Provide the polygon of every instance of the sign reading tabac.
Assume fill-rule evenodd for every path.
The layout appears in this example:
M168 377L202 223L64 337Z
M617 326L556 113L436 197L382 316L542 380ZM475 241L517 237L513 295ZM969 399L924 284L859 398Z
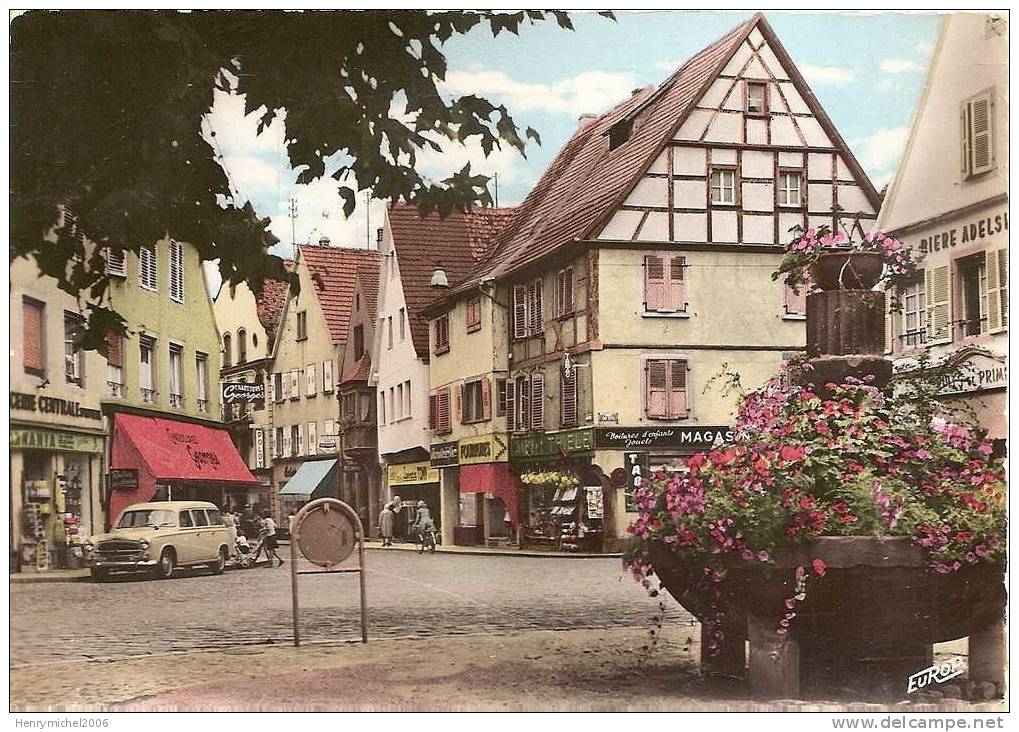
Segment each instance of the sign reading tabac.
M410 485L439 482L439 471L431 467L430 463L426 461L388 466L388 482L389 486Z
M722 442L731 442L734 438L733 428L726 426L685 426L680 427L628 428L598 428L596 436L596 444L599 448L620 449L636 449L645 450L652 448L704 450Z

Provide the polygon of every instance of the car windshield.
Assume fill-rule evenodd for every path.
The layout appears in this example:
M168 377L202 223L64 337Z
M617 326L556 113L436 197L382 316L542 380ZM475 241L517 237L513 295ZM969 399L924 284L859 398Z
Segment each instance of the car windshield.
M173 525L173 512L161 509L148 509L144 510L133 510L125 512L121 517L117 524L117 528L133 528L149 526L166 526Z

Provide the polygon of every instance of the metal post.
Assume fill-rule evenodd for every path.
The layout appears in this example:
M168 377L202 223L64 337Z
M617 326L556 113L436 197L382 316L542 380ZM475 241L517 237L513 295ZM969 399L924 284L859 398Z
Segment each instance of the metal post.
M364 530L358 518L358 524L360 529L359 540L359 575L361 614L362 642L367 644L367 609L364 562Z
M292 582L292 599L293 627L294 647L300 646L299 631L298 583L297 559L298 560L297 544L298 536L291 532L290 539L291 568ZM291 530L292 532L295 524L291 524Z

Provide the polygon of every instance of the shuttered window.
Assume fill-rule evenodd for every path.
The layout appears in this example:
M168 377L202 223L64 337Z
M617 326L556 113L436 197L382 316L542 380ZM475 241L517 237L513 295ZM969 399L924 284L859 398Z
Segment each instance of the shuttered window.
M519 339L541 335L544 331L542 281L536 280L529 285L525 286L519 285L514 287L513 294L513 333L515 339Z
M647 417L655 419L680 419L689 416L687 393L687 361L679 359L670 360L648 360L645 366L645 411Z
M433 430L437 430L437 392L432 392L429 397L429 406L428 421L429 429Z
M999 332L1007 329L1008 321L1008 291L1007 286L1008 272L1007 249L988 250L984 252L985 262L987 297L987 321L989 333Z
M644 288L645 310L649 312L684 312L686 308L685 281L685 257L678 255L661 255L657 254L644 256Z
M528 287L528 335L533 336L540 335L543 331L542 281L537 280Z
M323 393L331 393L333 390L333 362L330 360L323 362Z
M169 264L170 278L170 296L173 301L179 303L183 303L184 297L183 247L180 242L171 239L169 248L170 258Z
M310 364L306 366L305 376L306 388L305 396L309 397L315 397L317 393L316 364Z
M481 326L481 304L480 299L476 298L467 302L466 309L466 329L468 333L478 331Z
M561 405L560 416L561 426L566 427L572 427L578 425L578 370L574 367L568 379L565 375L561 377Z
M104 249L103 254L105 261L105 271L108 275L120 277L126 277L126 254L122 251L116 252L108 247Z
M43 322L44 304L24 297L22 304L23 322L23 365L26 372L40 374L44 371Z
M517 407L516 382L510 378L505 381L505 411L507 423L507 431L511 432L517 430Z
M526 337L527 333L527 309L526 305L527 299L527 292L524 286L516 285L513 289L513 337L516 339L522 339Z
M925 288L927 340L928 344L939 343L946 343L952 341L951 316L951 295L949 267L946 265L925 270Z
M150 246L141 246L139 252L139 283L142 288L153 291L157 290L158 284L157 261L154 248Z
M963 179L986 173L994 168L993 119L994 104L992 90L987 90L963 102L960 119L962 140L962 175Z
M309 456L317 454L317 444L318 440L317 435L317 422L309 422L307 426L308 440L307 449L307 453Z
M106 348L106 357L108 365L118 367L123 367L123 339L121 335L109 329L104 335L104 339Z
M300 397L300 388L299 379L300 373L298 370L294 370L289 373L289 396L291 400L298 400Z
M434 345L436 354L441 354L449 352L449 318L448 313L440 316L434 321Z
M566 268L558 272L556 278L555 303L555 313L556 317L560 317L571 314L574 309L573 282L573 268Z
M441 434L449 433L451 429L450 392L449 387L438 390L436 397L436 431Z
M530 383L531 389L530 420L530 426L532 430L544 430L544 403L545 399L544 384L544 376L541 372L537 372L531 375Z

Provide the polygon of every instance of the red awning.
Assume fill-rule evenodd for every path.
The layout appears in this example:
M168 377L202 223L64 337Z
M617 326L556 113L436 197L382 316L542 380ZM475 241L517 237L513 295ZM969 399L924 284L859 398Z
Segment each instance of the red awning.
M472 493L483 492L490 493L504 502L510 517L511 523L516 527L519 523L518 505L519 487L519 482L516 476L512 474L507 463L486 463L482 464L461 466L459 472L459 488L461 493Z
M111 467L116 468L140 467L134 465L130 451L116 447L126 438L134 447L148 471L158 480L203 481L207 482L260 485L259 481L250 471L237 451L226 430L173 420L124 414L115 416L115 433Z

